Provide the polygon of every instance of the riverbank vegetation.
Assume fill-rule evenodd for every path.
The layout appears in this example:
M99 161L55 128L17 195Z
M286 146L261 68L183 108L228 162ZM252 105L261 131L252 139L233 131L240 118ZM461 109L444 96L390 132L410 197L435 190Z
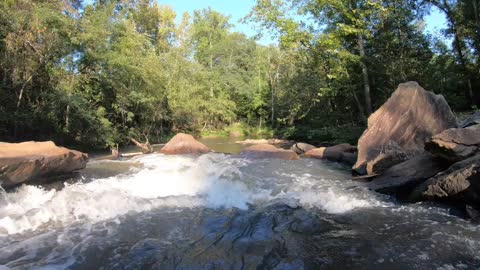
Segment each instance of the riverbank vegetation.
M399 83L410 80L417 81L428 90L443 94L454 111L473 110L480 104L480 76L479 71L480 31L479 3L475 0L461 1L369 0L355 1L333 0L293 0L289 1L259 0L244 21L257 24L264 32L273 33L278 37L278 45L265 46L233 30L230 18L211 9L198 10L192 14L177 14L169 7L151 0L95 1L91 4L77 0L6 0L0 4L0 139L8 141L39 140L53 139L59 144L93 148L103 148L128 142L130 137L160 141L177 132L201 134L276 136L315 142L355 142L365 127L367 117L387 99ZM434 8L445 14L448 24L443 37L431 36L425 32L424 18Z

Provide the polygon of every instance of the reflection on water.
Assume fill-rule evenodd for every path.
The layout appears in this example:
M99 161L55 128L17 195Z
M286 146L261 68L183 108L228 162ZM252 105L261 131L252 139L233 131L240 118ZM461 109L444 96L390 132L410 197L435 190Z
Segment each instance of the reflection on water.
M241 152L245 146L244 145L235 143L236 141L240 141L245 139L246 138L230 137L212 137L208 138L201 138L198 140L207 146L211 149L216 152L222 153L226 153L237 154Z
M211 153L203 156L167 156L160 154L140 156L124 161L93 161L81 174L81 179L60 189L44 189L33 186L24 186L11 193L0 193L0 266L15 269L105 269L389 269L474 269L480 266L480 227L450 215L447 210L428 204L400 205L390 198L367 190L358 183L349 180L349 169L338 164L311 159L288 161L272 159L250 160L240 156Z

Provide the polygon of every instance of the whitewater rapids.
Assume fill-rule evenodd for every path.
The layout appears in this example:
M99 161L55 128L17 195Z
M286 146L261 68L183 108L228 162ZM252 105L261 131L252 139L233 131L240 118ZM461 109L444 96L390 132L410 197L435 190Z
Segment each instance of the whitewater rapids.
M427 204L401 205L390 198L367 190L360 184L349 180L348 170L338 164L318 160L304 159L296 161L246 159L240 156L212 153L200 156L167 156L160 154L147 155L124 161L93 161L77 178L67 182L64 186L41 186L24 185L12 192L0 192L0 269L187 269L240 268L286 269L339 268L362 269L381 268L404 269L467 269L480 266L480 227L451 215L447 209Z

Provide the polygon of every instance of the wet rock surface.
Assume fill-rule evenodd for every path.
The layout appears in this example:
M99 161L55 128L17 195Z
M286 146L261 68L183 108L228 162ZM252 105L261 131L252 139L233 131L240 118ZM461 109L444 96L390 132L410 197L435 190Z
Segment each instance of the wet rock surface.
M230 155L212 153L204 155L171 156L156 154L135 157L128 161L141 163L142 167L134 166L131 172L110 177L72 183L59 190L46 190L32 186L22 186L16 192L0 194L0 265L15 269L57 268L62 269L348 269L447 269L453 267L464 269L474 269L479 266L480 232L479 227L449 214L448 210L426 203L400 205L388 197L373 192L349 180L349 170L337 163L306 158L295 162L277 159L252 160Z
M454 225L444 226L440 233L432 227L435 222L445 223L452 220L447 216L431 221L418 215L422 225L415 230L407 225L398 226L409 212L399 209L395 214L382 209L372 210L367 209L340 215L333 215L320 211L279 202L248 210L232 209L210 209L158 210L150 213L126 215L118 220L92 226L89 233L91 237L85 238L77 227L67 228L62 245L70 244L75 261L67 269L94 269L100 267L107 269L300 269L408 269L426 269L444 267L450 265L460 265L468 269L480 264L480 258L475 255L477 244L466 244L478 232L466 231L465 241L460 241L450 234L459 228ZM0 253L0 264L13 261L10 265L34 266L39 262L28 258L19 260L21 253L13 252L9 254ZM43 236L32 241L43 241L38 252L47 254L56 249L56 241ZM62 261L59 248L56 256L48 259ZM429 246L432 236L438 243L434 246ZM10 242L13 248L18 248L19 243ZM380 218L389 213L389 219ZM55 236L59 232L52 232L49 236Z

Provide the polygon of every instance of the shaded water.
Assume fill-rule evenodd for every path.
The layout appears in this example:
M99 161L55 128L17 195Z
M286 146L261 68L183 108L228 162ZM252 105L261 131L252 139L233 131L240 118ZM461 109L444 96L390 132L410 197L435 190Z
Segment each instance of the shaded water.
M309 159L295 161L269 160L249 160L239 156L213 153L201 156L166 156L159 154L136 157L127 161L94 161L80 174L81 179L68 184L61 189L47 189L26 185L13 192L0 194L0 269L277 269L477 269L480 265L480 227L448 214L448 210L427 204L401 205L389 198L367 190L359 184L349 180L348 170L338 164Z

